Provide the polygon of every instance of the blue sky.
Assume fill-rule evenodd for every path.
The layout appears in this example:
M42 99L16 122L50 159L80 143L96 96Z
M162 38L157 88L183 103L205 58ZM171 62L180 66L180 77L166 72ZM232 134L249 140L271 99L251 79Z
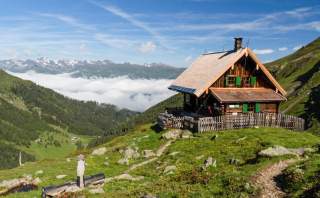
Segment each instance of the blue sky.
M288 54L318 37L320 33L320 1L288 0L277 0L259 1L247 0L237 1L227 0L223 1L215 0L130 0L124 1L86 0L0 0L0 59L16 58L21 59L44 57L55 59L107 59L117 62L129 62L142 64L156 62L166 63L174 66L187 67L193 59L203 52L225 50L233 48L233 36L244 36L245 44L254 49L260 58L265 62L275 59Z

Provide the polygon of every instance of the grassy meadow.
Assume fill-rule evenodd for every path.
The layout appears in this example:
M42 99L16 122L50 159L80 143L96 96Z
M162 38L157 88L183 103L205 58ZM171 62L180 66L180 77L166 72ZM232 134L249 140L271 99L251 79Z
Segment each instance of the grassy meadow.
M320 142L320 137L307 132L295 132L283 129L263 128L257 128L195 134L193 138L178 139L171 144L163 155L153 162L129 172L133 177L141 176L145 178L139 181L113 180L104 185L105 194L99 195L93 195L86 191L79 194L85 194L89 197L138 197L148 193L162 197L247 197L258 192L250 183L250 178L259 170L282 159L295 158L295 156L287 156L271 158L258 157L257 153L261 150L274 145L281 145L289 148L314 147ZM98 156L91 155L92 150L73 151L66 155L57 156L53 158L43 158L37 162L28 162L24 166L8 170L0 170L0 180L16 178L28 174L38 177L43 181L39 186L56 185L75 179L76 173L76 156L80 153L86 154L86 174L90 175L102 172L107 178L116 176L125 172L129 166L125 165L120 165L116 162L123 157L119 151L129 146L138 147L140 153L144 150L149 149L155 151L168 140L161 139L161 133L154 131L150 125L142 125L129 134L117 137L99 147L106 147L107 151L104 155ZM302 162L314 168L308 168L311 176L319 164L319 154L310 154L309 158ZM7 197L38 197L41 192L41 187L37 190L25 193L13 194ZM211 155L217 162L217 166L201 171L203 163ZM171 174L163 174L164 168L173 164L177 169ZM130 160L130 165L138 163L146 160L142 155L139 159ZM37 170L43 170L44 174L34 175ZM230 164L230 159L237 159L237 164ZM57 179L56 175L68 175L62 179ZM44 154L36 154L37 157ZM106 161L110 165L104 165ZM66 145L61 146L68 149Z

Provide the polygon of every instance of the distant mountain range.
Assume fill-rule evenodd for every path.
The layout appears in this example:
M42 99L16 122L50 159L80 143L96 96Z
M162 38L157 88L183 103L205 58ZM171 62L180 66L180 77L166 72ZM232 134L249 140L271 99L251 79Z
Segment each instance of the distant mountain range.
M7 59L9 60L0 60L0 69L7 70L13 72L23 73L31 70L40 73L50 74L71 73L73 77L84 77L88 78L97 77L104 77L106 78L122 76L127 76L132 79L137 79L141 78L148 79L173 79L182 72L185 68L178 68L167 65L160 63L156 63L141 65L137 64L125 63L115 63L111 61L107 60L87 61L89 60L51 60L44 57L33 60L29 59L25 60Z

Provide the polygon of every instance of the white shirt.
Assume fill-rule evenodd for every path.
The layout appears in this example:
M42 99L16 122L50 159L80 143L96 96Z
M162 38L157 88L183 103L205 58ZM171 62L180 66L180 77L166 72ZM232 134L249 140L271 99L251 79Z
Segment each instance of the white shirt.
M79 160L77 166L77 176L83 176L84 175L85 167L85 161L83 160Z

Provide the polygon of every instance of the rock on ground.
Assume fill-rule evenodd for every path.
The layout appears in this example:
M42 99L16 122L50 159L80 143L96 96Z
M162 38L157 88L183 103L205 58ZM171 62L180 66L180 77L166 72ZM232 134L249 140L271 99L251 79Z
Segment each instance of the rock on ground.
M150 194L146 194L140 197L141 198L158 198L155 196Z
M92 155L96 155L99 156L100 155L104 155L106 153L107 149L104 147L103 147L93 150Z
M35 175L40 175L44 173L44 171L43 170L39 170L35 172Z
M31 175L26 175L21 178L17 178L9 180L4 180L0 183L0 187L7 189L12 189L16 187L21 186L23 184L30 184L37 185L42 182L38 177L34 179L33 179Z
M172 139L176 139L180 138L181 135L183 131L179 129L173 129L171 130L170 130L167 132L163 134L162 135L161 137L168 140Z
M172 165L170 166L165 167L164 171L163 172L164 174L168 174L172 173L176 170L176 166Z
M28 180L24 178L22 178L16 179L18 178L9 180L4 180L0 183L0 187L6 188L7 189L11 189L18 186L22 183L27 183L28 181Z
M92 188L94 189L90 189L89 192L89 193L94 194L103 194L104 192L103 188Z
M144 178L145 177L141 176L134 177L129 174L126 173L119 175L113 178L119 180L123 180L138 181L144 179Z
M211 157L208 157L204 162L204 167L202 168L207 168L211 166L214 167L216 167L216 160Z
M182 132L181 137L182 138L191 138L193 135L193 133L189 131L186 131L186 130Z
M37 185L41 183L43 181L38 177L37 177L31 182L35 185Z
M65 190L65 192L70 193L78 192L83 190L83 189L75 185L74 185L67 187Z
M105 161L104 164L105 166L109 166L109 162L107 161Z
M57 175L56 178L58 179L62 179L66 177L68 175Z
M138 152L138 148L134 148L128 147L124 150L124 158L129 159L135 159L140 157L140 153Z
M174 152L173 152L168 155L173 156L174 156L180 153L181 152L176 151Z
M117 161L117 163L121 165L129 165L129 160L127 158L123 158Z
M314 150L310 148L296 148L294 149L286 148L282 146L279 146L275 145L277 146L266 148L268 149L263 150L258 153L258 155L268 157L280 156L287 155L303 155L307 152L314 152Z

